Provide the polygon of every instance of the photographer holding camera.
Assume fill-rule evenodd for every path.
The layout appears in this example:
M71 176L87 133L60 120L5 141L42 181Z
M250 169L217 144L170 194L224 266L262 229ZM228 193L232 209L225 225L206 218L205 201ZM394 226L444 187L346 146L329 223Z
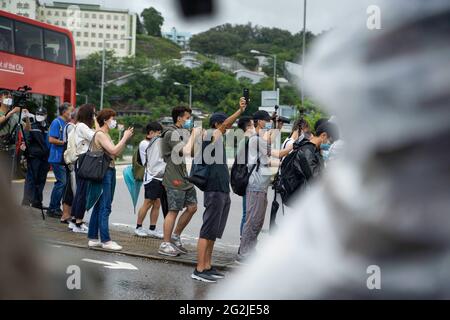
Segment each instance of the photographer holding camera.
M15 149L17 132L19 128L20 122L19 116L20 112L20 107L13 107L13 98L10 91L6 90L2 90L0 93L0 155L5 159L11 160L13 158ZM26 122L24 127L25 131L30 131L31 125L28 117L26 117ZM23 114L26 115L28 114L28 110L22 109Z

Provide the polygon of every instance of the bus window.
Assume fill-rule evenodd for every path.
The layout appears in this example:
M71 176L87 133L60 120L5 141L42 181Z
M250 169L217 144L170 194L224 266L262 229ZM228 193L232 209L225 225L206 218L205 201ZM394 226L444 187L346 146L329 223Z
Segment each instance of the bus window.
M13 48L12 43L13 45L12 36L12 21L8 19L1 17L0 18L0 50L6 51L9 52L13 52Z
M65 64L71 64L70 51L68 47L69 40L67 36L63 34L47 30L44 30L44 37L45 41L44 46L45 59L49 61Z
M42 29L34 26L22 23L17 21L15 24L16 54L28 56L34 58L43 59L42 33Z

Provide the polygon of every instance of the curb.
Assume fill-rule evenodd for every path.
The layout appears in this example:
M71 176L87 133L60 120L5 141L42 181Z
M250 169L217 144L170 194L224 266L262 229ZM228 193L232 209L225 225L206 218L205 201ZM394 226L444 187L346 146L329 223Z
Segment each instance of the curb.
M71 243L59 241L51 239L41 239L46 243L83 249L102 252L118 254L134 257L142 258L152 260L156 260L162 262L168 262L190 266L195 267L197 263L183 260L179 260L175 258L159 256L157 255L149 255L143 254L127 251L115 251L107 250L100 248L88 248L87 246ZM232 265L228 265L217 263L213 263L213 267L223 270L228 271L234 268Z

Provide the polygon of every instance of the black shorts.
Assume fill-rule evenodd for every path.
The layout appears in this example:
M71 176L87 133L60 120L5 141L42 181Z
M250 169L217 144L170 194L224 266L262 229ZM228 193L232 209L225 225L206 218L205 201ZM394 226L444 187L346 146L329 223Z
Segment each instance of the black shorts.
M217 238L221 238L224 232L227 221L231 203L230 194L222 192L204 192L204 198L205 210L203 216L203 223L200 232L200 238L207 239L207 240L216 241Z
M163 194L163 188L162 181L156 180L158 179L153 179L153 180L144 186L145 190L145 199L152 200L156 200L161 198Z

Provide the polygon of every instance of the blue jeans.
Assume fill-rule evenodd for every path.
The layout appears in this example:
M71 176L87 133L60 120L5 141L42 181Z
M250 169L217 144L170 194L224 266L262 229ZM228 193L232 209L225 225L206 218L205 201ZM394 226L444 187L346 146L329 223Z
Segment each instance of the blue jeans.
M56 180L52 191L51 198L49 206L49 210L52 211L61 210L61 203L64 192L66 187L67 179L67 175L65 166L60 164L52 164L53 170Z
M242 237L242 233L244 225L246 221L247 212L246 203L246 195L244 195L243 198L243 205L242 203L243 209L243 213L240 228L240 234Z
M115 184L116 174L115 169L109 168L106 173L103 179L102 184L102 194L93 209L90 220L88 231L88 238L91 240L97 240L100 233L100 239L103 244L111 240L109 232L109 216L111 212L113 193L113 185Z

